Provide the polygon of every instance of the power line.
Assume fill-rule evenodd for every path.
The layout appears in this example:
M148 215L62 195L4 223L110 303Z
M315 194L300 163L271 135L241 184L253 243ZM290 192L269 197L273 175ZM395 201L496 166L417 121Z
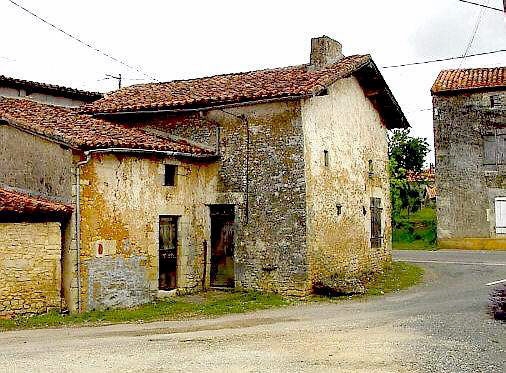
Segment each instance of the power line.
M146 73L139 68L131 65L124 61L115 57L108 53L103 51L96 47L67 32L60 27L48 21L26 8L12 0L8 1L25 12L36 18L40 21L48 25L54 29L62 33L68 37L74 40L92 50L108 58L113 61L118 63L145 76L154 81L158 82L160 81L151 75Z
M471 1L463 0L458 0L458 1L474 5L484 8L497 11L504 12L504 9L497 8L489 6L484 4L476 3Z
M470 49L474 41L478 31L479 26L481 22L482 17L485 10L486 9L482 7L477 18L472 34L472 35L466 47L465 51L461 60L459 64L459 68L460 68L467 57ZM489 2L489 1L490 0L487 0L487 6Z
M466 55L468 56L460 56L444 58L429 60L409 63L401 64L396 65L382 66L383 69L396 68L425 64L432 63L441 62L459 59L470 57L480 56L493 54L497 53L506 52L506 49L500 49L498 50L490 51L472 54Z

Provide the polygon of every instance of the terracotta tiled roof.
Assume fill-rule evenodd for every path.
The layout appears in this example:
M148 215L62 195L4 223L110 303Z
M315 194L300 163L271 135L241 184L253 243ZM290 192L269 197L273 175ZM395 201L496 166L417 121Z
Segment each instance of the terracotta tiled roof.
M406 178L408 182L434 182L435 180L435 172L434 168L431 168L423 170L421 172L417 172L409 171L407 173Z
M317 94L337 80L349 76L363 66L372 61L369 55L355 55L346 57L334 64L320 69L310 69L308 64L290 67L221 75L189 80L180 80L163 83L153 83L130 86L116 91L93 103L83 106L84 112L97 113L125 112L145 110L175 109L237 103L266 99L284 98Z
M192 145L182 140L177 141L163 138L138 128L94 118L71 109L37 103L29 100L0 98L0 120L5 120L13 126L56 140L75 148L86 150L108 148L121 148L155 150L177 152L192 155L213 155L213 151Z
M32 196L24 193L0 188L0 218L10 217L11 218L18 218L24 216L28 216L32 218L46 218L49 220L56 218L64 217L68 215L73 211L73 206L39 197Z
M104 95L97 92L91 92L50 84L31 81L13 78L0 75L0 86L5 86L15 88L47 93L64 97L80 99L87 102L91 102L100 98Z
M494 68L482 68L466 69L444 70L440 72L431 90L433 94L437 94L454 91L461 91L465 90L505 88L506 86L506 67L498 67Z

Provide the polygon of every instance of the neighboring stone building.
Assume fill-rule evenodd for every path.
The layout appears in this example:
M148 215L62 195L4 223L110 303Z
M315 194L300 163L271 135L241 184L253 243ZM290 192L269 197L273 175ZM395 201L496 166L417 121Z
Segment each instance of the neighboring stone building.
M434 131L436 162L437 210L438 226L438 242L440 248L485 249L506 249L506 67L486 68L447 70L440 73L432 88L434 112Z
M68 107L76 107L96 100L102 97L102 93L84 91L50 84L24 80L8 77L0 75L0 97L17 98L22 98L31 100L42 103Z
M342 56L340 43L326 37L312 40L311 64L292 67L128 87L82 108L80 113L19 100L0 100L0 116L8 125L0 127L5 140L0 148L0 162L10 162L14 170L0 175L0 181L45 193L76 204L76 212L65 230L63 284L67 306L73 310L134 305L148 301L170 289L198 290L207 287L232 287L299 295L309 294L317 286L331 282L349 284L351 280L381 269L391 256L391 237L387 147L387 128L407 127L406 119L370 56ZM22 166L44 162L47 173L42 179L23 176L37 171ZM32 135L33 147L20 151L16 144L27 140ZM59 167L55 167L51 157L60 158ZM20 152L20 163L11 156Z
M45 312L51 309L60 310L62 306L61 285L62 235L61 224L69 218L73 207L11 190L0 189L0 318L9 317L16 315Z

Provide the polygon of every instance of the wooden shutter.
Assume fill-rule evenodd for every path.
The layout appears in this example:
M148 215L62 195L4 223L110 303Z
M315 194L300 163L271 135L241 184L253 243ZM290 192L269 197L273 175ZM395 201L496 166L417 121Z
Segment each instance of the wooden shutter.
M371 200L371 247L376 248L381 247L382 243L382 225L381 218L382 212L381 203L381 199L373 197Z
M488 135L483 137L484 141L484 157L483 164L486 165L496 165L497 163L497 140L495 135Z

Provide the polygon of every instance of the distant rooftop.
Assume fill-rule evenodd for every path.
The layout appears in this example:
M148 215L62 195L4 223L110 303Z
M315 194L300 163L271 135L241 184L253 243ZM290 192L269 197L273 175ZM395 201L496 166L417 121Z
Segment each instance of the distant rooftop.
M431 90L434 95L442 94L459 91L498 89L506 89L506 67L496 67L494 68L482 68L462 69L444 70L440 72Z
M81 100L87 102L91 102L99 99L103 97L103 93L86 91L62 86L38 82L19 79L0 75L0 87L7 87L17 89L22 89L28 92L26 94L35 93L42 93L62 97Z

